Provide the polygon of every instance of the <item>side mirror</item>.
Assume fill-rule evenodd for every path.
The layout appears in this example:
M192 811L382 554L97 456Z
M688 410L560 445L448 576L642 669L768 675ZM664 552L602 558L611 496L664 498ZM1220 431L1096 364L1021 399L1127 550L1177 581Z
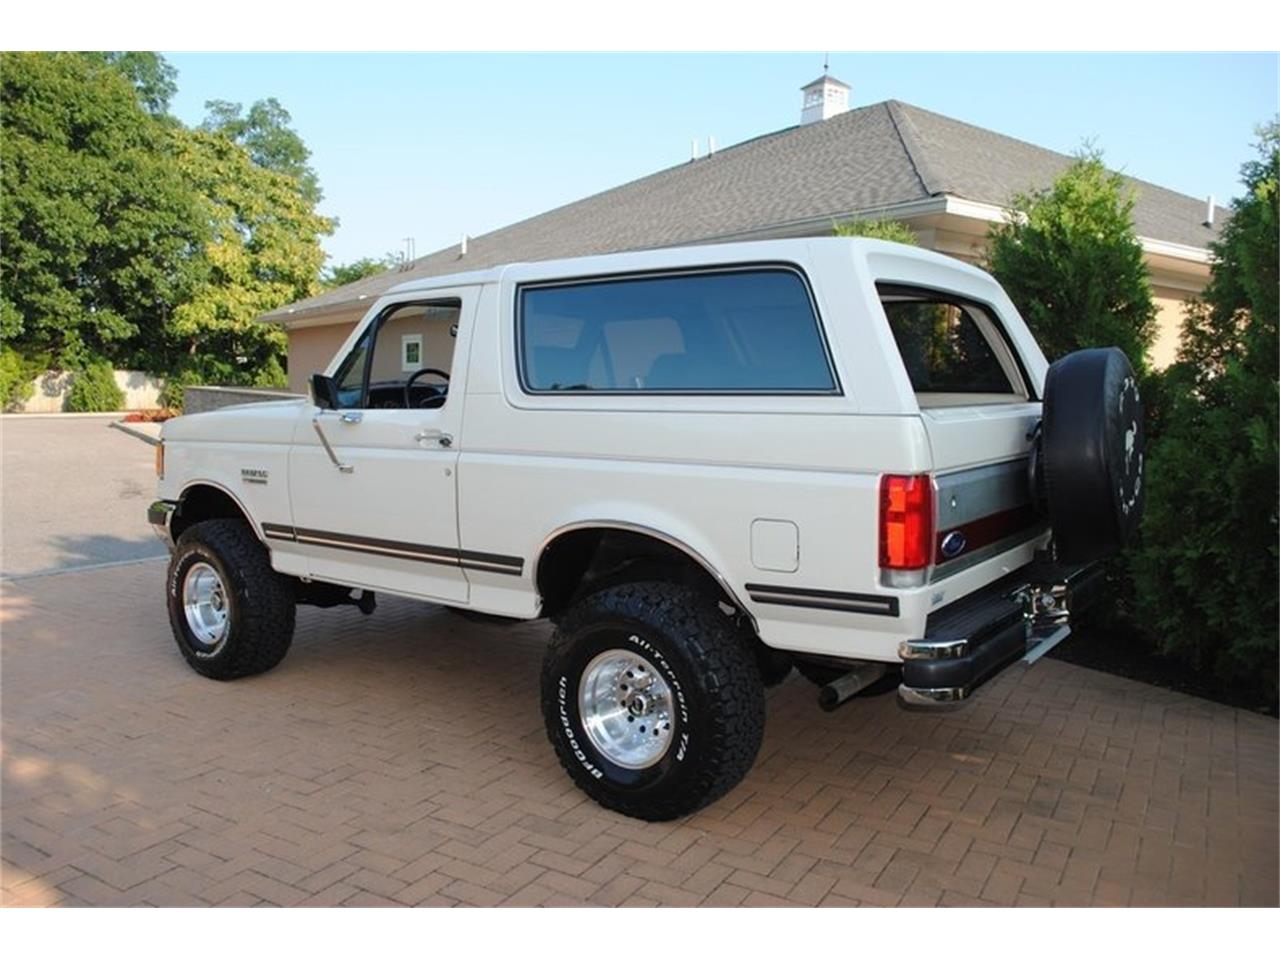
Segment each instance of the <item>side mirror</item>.
M321 373L312 373L310 383L312 398L315 404L323 409L337 409L339 397L337 381Z

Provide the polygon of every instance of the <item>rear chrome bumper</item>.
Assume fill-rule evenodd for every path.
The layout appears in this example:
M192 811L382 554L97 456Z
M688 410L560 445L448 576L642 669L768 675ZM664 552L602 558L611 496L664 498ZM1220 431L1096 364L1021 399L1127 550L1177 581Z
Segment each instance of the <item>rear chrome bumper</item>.
M172 551L174 544L171 529L171 523L172 517L177 508L177 504L164 500L154 502L148 507L147 518L159 538Z
M906 705L935 707L964 701L978 685L1020 657L1032 662L1070 634L1070 612L1079 612L1098 598L1103 580L1101 564L1067 568L1039 562L930 615L925 638L903 641L898 648L903 664L899 698Z

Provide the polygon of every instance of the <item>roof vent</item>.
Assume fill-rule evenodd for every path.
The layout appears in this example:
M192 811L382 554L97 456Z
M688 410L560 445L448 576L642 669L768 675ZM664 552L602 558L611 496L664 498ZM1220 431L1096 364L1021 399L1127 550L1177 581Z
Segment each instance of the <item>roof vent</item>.
M804 96L801 119L801 126L824 120L848 111L850 87L824 72L822 76L801 88Z
M1207 199L1207 204L1204 225L1208 227L1212 227L1214 223L1215 207L1214 195L1210 194Z
M699 147L697 139L695 138L691 140L691 156L690 158L691 162L695 161L699 159Z
M459 258L467 256L468 244L468 238L465 232L461 234L459 248Z

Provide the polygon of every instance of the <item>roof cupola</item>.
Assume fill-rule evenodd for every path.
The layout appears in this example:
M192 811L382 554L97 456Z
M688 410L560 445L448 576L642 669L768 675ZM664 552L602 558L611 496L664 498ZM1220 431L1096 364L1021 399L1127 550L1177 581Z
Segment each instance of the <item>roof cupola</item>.
M824 72L822 76L801 88L803 93L803 103L801 119L801 126L824 120L845 112L849 109L849 94L851 87L828 74L824 65Z

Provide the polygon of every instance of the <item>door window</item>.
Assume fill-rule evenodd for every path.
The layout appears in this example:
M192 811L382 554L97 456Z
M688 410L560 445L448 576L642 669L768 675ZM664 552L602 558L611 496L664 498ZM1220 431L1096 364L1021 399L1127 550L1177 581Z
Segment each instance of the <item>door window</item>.
M457 299L399 304L388 308L370 325L338 370L339 407L374 409L437 408L446 404L461 303Z

